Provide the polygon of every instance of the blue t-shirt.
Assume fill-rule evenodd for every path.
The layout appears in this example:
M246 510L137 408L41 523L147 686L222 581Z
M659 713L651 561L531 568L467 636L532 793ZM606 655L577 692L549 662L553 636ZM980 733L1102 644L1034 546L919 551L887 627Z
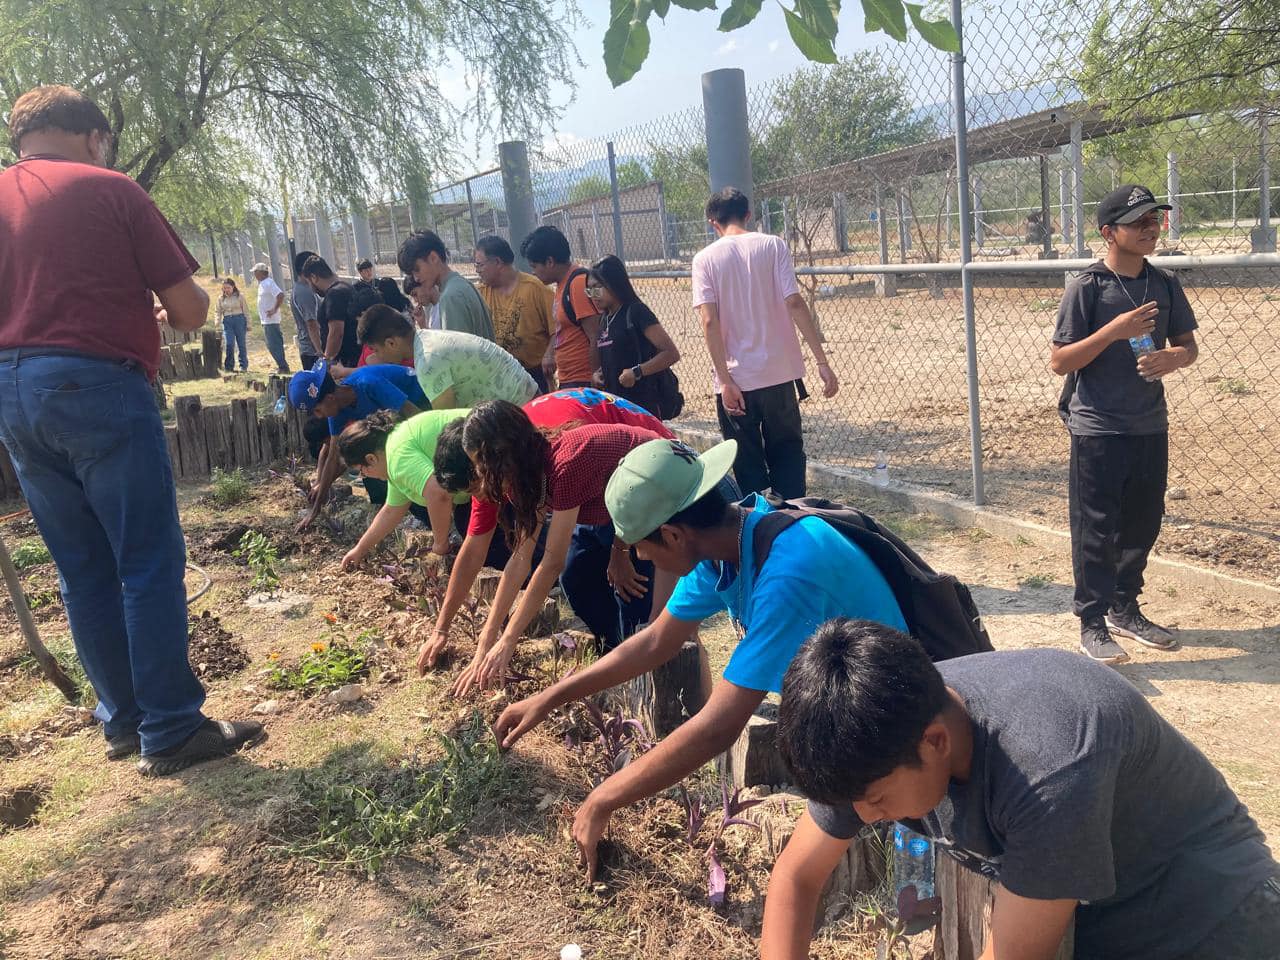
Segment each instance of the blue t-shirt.
M376 364L361 367L352 372L342 383L356 391L356 402L329 418L329 431L331 436L336 436L350 423L368 416L380 410L399 411L408 400L422 411L428 410L430 406L412 368L396 364Z
M787 528L775 540L758 581L753 582L753 531L758 520L771 509L764 499L753 494L741 502L749 511L743 528L740 567L705 560L678 581L666 609L674 618L697 622L725 609L745 630L723 674L725 679L743 688L781 693L783 676L799 648L827 619L846 617L877 621L904 632L908 629L890 586L866 554L820 518L804 518Z

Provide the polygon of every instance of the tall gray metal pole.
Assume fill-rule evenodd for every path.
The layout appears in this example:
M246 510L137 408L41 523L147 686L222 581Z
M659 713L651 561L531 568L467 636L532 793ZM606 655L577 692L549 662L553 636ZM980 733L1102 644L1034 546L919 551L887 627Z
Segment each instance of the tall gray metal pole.
M1048 171L1048 157L1044 154L1040 154L1039 160L1040 212L1041 218L1042 242L1041 259L1049 259L1053 248L1052 239L1050 201Z
M901 189L896 189L895 196L897 218L898 236L900 247L900 262L905 263L910 246L910 234L903 194Z
M745 75L742 69L726 68L702 74L702 88L708 156L709 185L712 194L732 185L741 191L754 203L754 186L752 176Z
M1063 243L1068 246L1072 244L1073 240L1072 214L1070 204L1070 178L1069 170L1064 166L1059 168L1059 204L1061 232Z
M1075 119L1070 126L1072 167L1072 178L1073 196L1072 201L1074 230L1075 256L1086 257L1085 235L1083 146L1082 122Z
M282 282L284 277L280 252L279 235L277 231L277 222L272 214L262 213L262 227L266 242L266 250L273 277L277 282Z
M1270 206L1271 208L1269 173L1269 116L1265 110L1259 112L1259 134L1260 156L1259 181L1259 219L1262 244L1258 249L1263 252L1271 252L1275 250L1275 241L1270 222Z
M1167 179L1168 201L1172 208L1167 214L1168 220L1168 238L1171 243L1177 243L1180 238L1181 216L1182 209L1180 195L1180 180L1177 156L1174 151L1168 151L1167 156Z
M356 260L373 258L373 239L367 209L362 203L353 204L351 212L351 221Z
M317 252L333 270L337 270L334 241L331 226L327 212L323 206L318 206L315 210L315 223L317 239Z
M967 265L972 259L970 230L972 224L970 203L967 134L967 114L965 86L965 62L961 0L951 0L951 19L960 41L960 50L951 56L959 221L960 254L962 264ZM980 407L973 280L969 270L962 270L962 291L966 344L968 395L974 504L980 506L985 504Z
M879 246L879 263L885 266L888 262L888 237L882 185L877 181L875 188L876 217Z
M625 260L623 245L622 216L614 145L613 141L607 141L607 157L609 173L615 255Z
M469 219L471 230L471 239L473 246L478 241L479 237L473 194L470 179L465 181L465 191L467 200Z
M499 144L498 153L509 227L510 243L516 253L516 268L525 271L529 269L528 262L519 251L522 241L536 228L538 220L534 199L531 169L528 156L527 144L523 141L512 141Z

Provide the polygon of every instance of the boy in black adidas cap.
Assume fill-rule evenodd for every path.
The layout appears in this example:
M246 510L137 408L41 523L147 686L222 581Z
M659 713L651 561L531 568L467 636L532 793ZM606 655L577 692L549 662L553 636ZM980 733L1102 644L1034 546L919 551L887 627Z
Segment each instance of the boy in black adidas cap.
M1129 184L1110 192L1098 206L1098 225L1108 249L1104 257L1067 283L1051 347L1050 369L1067 377L1059 407L1071 436L1069 507L1075 587L1074 610L1081 621L1081 650L1095 660L1115 665L1129 658L1112 633L1164 651L1178 647L1174 633L1146 619L1137 605L1148 555L1158 535L1163 514L1168 462L1168 418L1162 378L1196 361L1195 317L1177 277L1148 263L1161 233L1161 211L1171 210L1143 186Z

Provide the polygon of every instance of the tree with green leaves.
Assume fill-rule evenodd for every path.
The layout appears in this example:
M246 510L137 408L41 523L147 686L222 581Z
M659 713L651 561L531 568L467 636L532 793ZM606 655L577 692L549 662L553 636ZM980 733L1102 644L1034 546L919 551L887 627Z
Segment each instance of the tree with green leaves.
M219 211L236 209L246 188L266 197L278 194L282 175L298 199L354 198L407 184L419 186L450 164L465 116L478 123L480 132L529 137L559 115L551 90L579 64L570 38L580 19L574 0L511 0L499 5L459 4L445 0L337 0L320 6L301 0L159 0L142 6L97 0L0 0L0 111L30 87L51 82L69 83L100 102L119 141L118 167L159 198L175 219L199 227L220 227ZM461 71L472 94L466 104L451 103L440 91L438 70Z
M607 176L600 174L590 174L576 181L569 190L568 202L572 203L607 196L611 194L611 185ZM652 178L641 162L634 159L629 159L617 164L617 176L619 189L623 190L650 182Z
M651 41L648 23L652 13L664 20L672 6L694 11L715 11L718 0L610 0L610 22L604 38L604 56L607 74L615 87L632 78L647 59ZM838 60L834 47L839 28L840 0L791 0L791 6L780 3L788 33L796 46L807 59L819 63L834 64ZM866 32L883 32L901 42L908 36L908 22L930 44L939 49L954 52L959 50L959 37L948 19L930 20L925 15L923 5L895 0L861 0ZM730 33L749 24L762 12L763 0L731 0L720 16L718 30Z

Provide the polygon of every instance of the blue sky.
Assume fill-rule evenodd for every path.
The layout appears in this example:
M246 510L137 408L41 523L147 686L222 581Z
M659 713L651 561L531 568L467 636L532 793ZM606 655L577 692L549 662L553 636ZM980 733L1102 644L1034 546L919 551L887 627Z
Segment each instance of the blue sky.
M701 101L701 75L707 71L728 67L744 68L748 87L791 72L808 63L791 42L779 5L766 2L754 23L731 33L718 32L719 11L690 12L673 7L665 22L654 16L650 19L651 52L643 68L631 81L616 89L611 86L603 65L602 41L608 18L609 0L581 0L581 9L587 22L576 37L577 50L586 68L578 71L575 91L562 91L561 103L568 103L554 133L566 140L594 138L695 105ZM841 12L837 53L844 55L884 43L884 33L869 37L864 33L861 4L851 0ZM459 164L460 172L492 166L494 147L486 142L479 157Z

